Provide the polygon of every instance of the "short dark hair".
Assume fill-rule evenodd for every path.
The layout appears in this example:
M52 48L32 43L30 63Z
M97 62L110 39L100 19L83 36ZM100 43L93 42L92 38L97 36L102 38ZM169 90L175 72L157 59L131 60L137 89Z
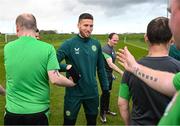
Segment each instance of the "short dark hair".
M148 39L151 44L156 43L156 44L165 43L169 42L172 37L172 33L171 32L168 24L169 20L168 18L164 17L159 17L154 19L148 24L147 29L147 35Z
M93 20L93 16L91 14L87 13L82 13L79 17L78 23L79 22L81 21L79 20L85 19L89 19Z
M16 25L20 25L18 26L23 27L30 30L30 29L36 31L37 30L37 26L36 19L32 14L23 14L19 15L16 19Z
M113 32L114 33L110 33L108 37L110 39L112 39L113 35L117 34Z

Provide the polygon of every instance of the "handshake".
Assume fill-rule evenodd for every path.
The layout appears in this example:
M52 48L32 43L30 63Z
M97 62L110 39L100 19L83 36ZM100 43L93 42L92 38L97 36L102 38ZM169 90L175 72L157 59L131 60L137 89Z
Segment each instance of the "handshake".
M70 76L71 77L72 77L74 83L77 83L81 76L77 70L76 71L72 65L68 70L67 68L67 72Z

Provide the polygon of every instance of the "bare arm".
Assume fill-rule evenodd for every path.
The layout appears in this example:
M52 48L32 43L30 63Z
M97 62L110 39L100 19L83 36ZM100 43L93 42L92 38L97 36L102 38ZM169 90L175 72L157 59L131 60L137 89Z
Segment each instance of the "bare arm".
M119 97L118 98L118 103L119 111L123 120L125 124L125 125L129 125L130 118L129 109L129 101L123 98Z
M59 86L70 87L75 86L75 82L74 84L73 82L62 75L56 70L52 70L48 71L48 73L49 79L51 83L56 85Z
M108 64L108 66L118 73L122 76L123 75L123 71L116 66L113 62L111 57L109 58L106 59L106 60Z
M0 84L0 94L4 96L5 94L5 90Z
M133 73L136 76L143 81L149 86L154 89L164 94L169 96L173 96L175 94L176 90L173 84L173 79L175 75L175 74L167 72L164 72L156 70L151 69L147 67L141 65L137 63L132 55L128 50L126 46L124 49L119 49L119 53L118 51L117 56L118 54L117 59L118 59L120 64L128 71Z

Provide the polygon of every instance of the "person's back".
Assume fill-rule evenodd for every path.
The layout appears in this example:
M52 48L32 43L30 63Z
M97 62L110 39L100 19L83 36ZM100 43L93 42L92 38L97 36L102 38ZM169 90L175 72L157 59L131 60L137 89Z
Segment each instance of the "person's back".
M19 39L9 43L6 45L4 50L5 56L5 66L7 78L7 100L6 109L11 112L14 113L25 113L27 114L45 110L49 108L49 87L48 80L47 67L49 55L51 55L51 52L53 48L52 46L46 43L39 41L34 38L25 36L23 36L19 38Z
M132 110L131 116L131 120L130 124L135 125L153 125L158 123L166 108L171 99L171 97L166 96L156 91L149 87L142 81L129 72L125 72L123 78L122 83L127 83L128 81L129 90L132 96L133 105ZM176 73L180 71L180 62L170 57L166 56L164 57L147 57L143 58L138 62L141 64L150 68L157 69L155 70L167 71L172 73Z
M49 84L49 79L52 84L56 84L60 86L74 86L73 82L60 75L58 71L59 67L54 47L48 44L43 42L36 39L36 29L37 31L36 21L35 17L31 14L22 14L17 17L16 22L16 30L18 39L9 43L5 45L4 50L4 61L6 73L6 103L4 121L4 125L48 125L48 116L50 91Z
M146 82L147 85L160 92L168 96L174 96L171 103L168 106L164 115L158 125L180 125L180 111L179 107L180 103L180 92L179 94L180 86L180 72L179 72L176 74L155 70L152 69L139 64L136 62L134 57L128 50L126 46L124 49L119 49L119 52L117 53L119 62L126 70L132 73L145 82ZM180 48L180 32L179 28L180 22L180 10L179 5L180 7L180 1L178 0L170 0L170 5L168 9L171 14L170 21L169 25L173 34L175 41L176 46L179 50ZM151 74L154 79L145 78L145 76L140 76L142 75L138 73L142 73L145 75L149 75Z
M123 76L120 88L119 100L119 104L122 105L123 101L124 98L126 103L132 96L133 107L132 108L131 119L130 124L135 125L156 125L159 121L163 114L167 106L171 99L172 98L162 94L147 86L146 84L131 73L126 71ZM147 33L145 37L146 42L147 41L149 48L148 55L140 60L139 63L145 66L149 67L153 69L170 72L171 73L176 73L180 71L180 62L171 57L168 56L168 51L170 43L170 40L172 36L168 24L168 19L166 18L160 17L151 21L148 25L147 29ZM151 80L153 79L153 75L146 75L142 73L137 73L144 77ZM123 116L122 113L121 111L121 115ZM129 122L126 119L127 123ZM127 92L123 91L126 90Z

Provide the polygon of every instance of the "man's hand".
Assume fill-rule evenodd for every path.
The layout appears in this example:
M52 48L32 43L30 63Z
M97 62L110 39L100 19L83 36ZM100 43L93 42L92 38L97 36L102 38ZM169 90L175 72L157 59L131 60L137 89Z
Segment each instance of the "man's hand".
M79 72L76 71L72 65L71 66L69 69L67 67L67 71L70 76L70 78L72 78L74 83L77 83L80 78L80 76ZM66 66L69 67L69 66L70 65Z
M122 65L127 71L135 73L133 72L137 72L136 71L138 67L138 64L135 59L133 55L131 54L127 48L126 46L124 49L119 49L117 53L117 55L118 63Z

